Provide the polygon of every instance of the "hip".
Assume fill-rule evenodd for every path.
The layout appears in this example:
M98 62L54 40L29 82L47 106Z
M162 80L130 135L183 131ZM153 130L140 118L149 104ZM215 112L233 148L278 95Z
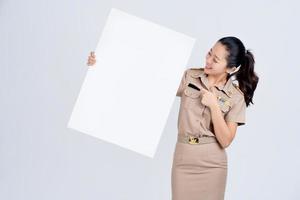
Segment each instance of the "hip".
M187 142L182 142L182 140L176 142L174 153L173 164L176 165L201 165L214 166L216 165L222 167L227 168L227 153L225 149L221 147L219 143L217 142L212 142L215 140L211 139L207 139L206 143L201 143L201 139L200 139L198 144L191 144Z

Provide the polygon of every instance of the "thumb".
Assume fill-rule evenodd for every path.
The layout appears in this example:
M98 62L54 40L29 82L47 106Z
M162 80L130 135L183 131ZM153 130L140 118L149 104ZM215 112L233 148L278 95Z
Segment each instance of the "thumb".
M216 94L215 90L213 89L212 88L212 93L215 94Z

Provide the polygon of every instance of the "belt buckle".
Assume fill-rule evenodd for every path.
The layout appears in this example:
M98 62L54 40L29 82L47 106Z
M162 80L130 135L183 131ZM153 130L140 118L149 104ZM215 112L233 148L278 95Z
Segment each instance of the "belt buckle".
M199 144L199 138L197 137L189 136L188 139L188 143L191 144Z

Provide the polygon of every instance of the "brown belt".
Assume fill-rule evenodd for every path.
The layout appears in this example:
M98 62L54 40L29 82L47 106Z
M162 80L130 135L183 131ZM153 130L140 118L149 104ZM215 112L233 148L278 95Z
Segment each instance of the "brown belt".
M207 136L205 135L197 137L189 135L178 134L178 136L177 141L182 143L193 144L201 144L217 142L217 139L213 136Z

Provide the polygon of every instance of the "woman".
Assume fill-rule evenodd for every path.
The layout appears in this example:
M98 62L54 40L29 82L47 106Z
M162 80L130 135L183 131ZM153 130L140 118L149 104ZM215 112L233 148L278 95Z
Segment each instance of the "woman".
M224 37L217 41L209 51L206 57L206 66L203 68L189 68L184 71L176 96L181 97L178 121L178 132L177 141L174 153L172 169L172 200L224 200L227 174L227 154L225 149L231 144L236 133L237 127L245 124L245 109L253 102L252 99L259 79L254 70L255 63L253 54L248 50L246 50L242 42L236 37ZM96 61L95 56L92 51L87 64L92 66ZM233 83L232 76L239 84Z

